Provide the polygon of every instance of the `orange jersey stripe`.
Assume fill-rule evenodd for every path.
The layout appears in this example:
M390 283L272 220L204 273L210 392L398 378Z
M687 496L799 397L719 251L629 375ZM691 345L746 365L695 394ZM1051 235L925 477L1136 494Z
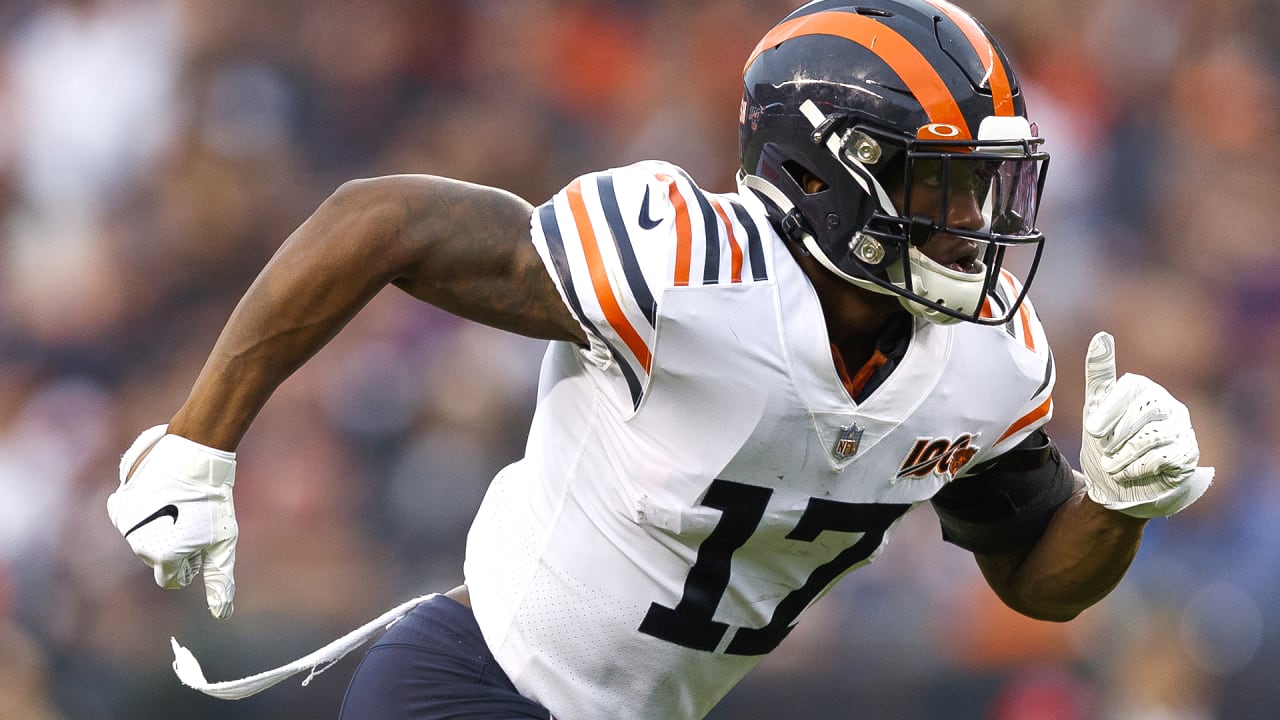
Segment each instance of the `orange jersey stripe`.
M1008 72L987 35L971 16L946 0L925 0L953 21L959 27L971 44L981 61L986 72L985 83L993 92L993 115L1012 116L1014 109L1012 90Z
M1019 314L1021 318L1024 335L1024 341L1028 349L1035 351L1035 343L1031 328L1029 303L1025 298L1023 302L1019 307Z
M665 173L657 173L655 177L667 183L669 196L676 213L677 243L674 276L674 285L679 287L688 286L691 271L692 239L692 223L688 208L688 204L679 191L675 179Z
M734 234L732 224L726 212L718 201L712 197L711 202L724 225L731 252L731 283L740 283L743 260L743 251Z
M1018 420L1006 430L996 442L998 444L1015 433L1049 414L1052 409L1052 397L1049 397L1039 406Z
M1031 327L1031 312L1029 300L1025 299L1019 307L1019 315L1024 335L1024 342L1028 349L1035 351L1036 346ZM1002 280L1006 282L1013 298L1017 297L1022 290L1014 276L1009 271L1001 269Z
M800 17L781 23L766 34L749 57L744 70L762 53L792 38L813 35L830 35L845 38L870 50L887 63L902 80L915 98L919 101L932 122L953 125L961 130L965 139L973 136L953 95L933 66L908 40L885 25L871 18L854 13L835 11L826 11Z
M647 372L651 365L651 354L645 341L629 322L615 298L594 230L589 219L587 209L582 196L580 180L574 180L566 190L568 201L590 273L593 290L607 320Z

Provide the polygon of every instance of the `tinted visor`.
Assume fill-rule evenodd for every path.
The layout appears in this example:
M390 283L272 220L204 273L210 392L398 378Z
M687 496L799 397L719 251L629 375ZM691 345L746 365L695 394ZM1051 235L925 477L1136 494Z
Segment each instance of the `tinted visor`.
M999 160L992 175L984 213L989 220L989 231L999 239L1031 238L1038 235L1036 221L1047 158L1032 158Z
M960 146L954 142L918 141L909 149L907 175L911 180L906 189L907 198L905 211L911 216L922 213L932 216L936 229L964 236L1011 244L1040 241L1043 237L1035 224L1049 156L1038 150L1041 139L1024 140L967 142ZM949 227L945 219L953 219L952 209L970 205L982 208L983 227L979 230Z

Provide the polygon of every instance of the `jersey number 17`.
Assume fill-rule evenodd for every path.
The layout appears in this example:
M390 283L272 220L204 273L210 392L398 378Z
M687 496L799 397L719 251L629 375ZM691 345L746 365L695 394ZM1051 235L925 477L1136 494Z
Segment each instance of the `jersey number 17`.
M729 584L733 553L747 542L760 524L773 489L718 479L712 482L701 504L721 511L721 519L700 546L685 582L682 596L674 608L652 602L638 631L695 650L716 651L731 626L712 618ZM790 631L802 611L833 581L871 556L880 545L888 528L912 506L908 504L856 504L811 497L795 527L785 536L794 541L813 542L823 531L861 533L861 538L827 562L815 568L806 581L779 602L768 624L759 628L737 627L724 652L737 655L763 655L775 649Z

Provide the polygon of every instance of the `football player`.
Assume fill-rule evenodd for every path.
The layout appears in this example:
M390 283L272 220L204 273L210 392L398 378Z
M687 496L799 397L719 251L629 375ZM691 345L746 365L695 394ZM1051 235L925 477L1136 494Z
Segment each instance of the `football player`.
M219 619L231 614L236 535L232 495L236 446L274 390L387 284L471 320L549 341L525 456L495 477L469 532L462 588L408 603L356 671L342 709L343 718L560 717L699 718L776 646L841 576L875 559L903 514L928 501L938 511L943 539L971 551L992 589L1009 607L1036 618L1066 622L1110 592L1130 564L1148 518L1176 514L1208 487L1187 409L1157 383L1134 374L1116 378L1114 342L1103 332L1089 346L1081 470L1074 471L1045 432L1057 367L1027 294L1045 241L1035 221L1048 162L1008 58L978 21L945 0L814 0L769 30L746 62L740 121L742 164L736 193L707 193L676 165L652 161L580 177L538 208L502 190L435 177L393 176L345 183L288 239L235 309L185 403L167 424L145 431L121 459L121 485L108 502L111 518L163 587L183 587L203 570L209 608ZM177 647L184 682L229 698L255 691L283 675L272 672L248 683L206 683L188 653ZM337 649L284 669L315 668Z

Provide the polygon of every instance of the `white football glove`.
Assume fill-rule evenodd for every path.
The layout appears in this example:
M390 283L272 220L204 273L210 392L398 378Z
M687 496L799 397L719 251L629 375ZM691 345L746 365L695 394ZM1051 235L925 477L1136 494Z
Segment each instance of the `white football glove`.
M1090 342L1085 363L1085 400L1080 461L1090 499L1106 507L1139 518L1169 516L1187 507L1205 492L1213 480L1214 468L1197 466L1200 453L1188 410L1163 387L1144 376L1128 373L1116 380L1114 340L1108 333L1098 332Z
M167 424L145 430L124 454L120 464L120 487L107 498L107 510L112 523L125 537L135 554L154 570L155 582L166 590L185 587L203 570L208 607L215 618L222 619L232 615L235 587L233 575L238 527L234 512L232 492L235 472L235 454L202 445L176 435L166 434ZM129 471L146 450L151 450L130 477Z

